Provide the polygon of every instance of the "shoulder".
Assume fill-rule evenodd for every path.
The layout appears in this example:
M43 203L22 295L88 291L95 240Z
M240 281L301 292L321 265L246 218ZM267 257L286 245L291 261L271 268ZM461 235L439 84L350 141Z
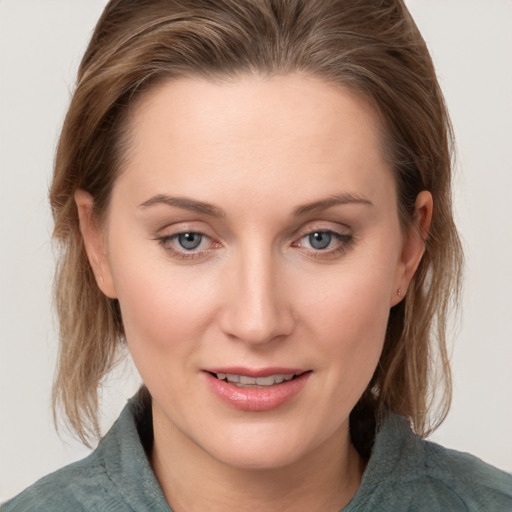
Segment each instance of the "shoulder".
M475 511L500 512L512 509L512 476L486 463L472 455L445 448L435 443L422 439L411 432L406 422L402 417L391 422L392 432L387 433L389 438L395 438L395 445L401 455L396 465L393 480L403 489L409 489L411 507L415 508L416 504L429 504L430 510L446 510L471 512Z
M101 457L95 452L83 460L65 467L41 479L0 508L1 512L29 512L33 511L44 512L69 511L102 510L102 498L116 493L109 479Z
M106 512L110 511L121 512L149 510L153 512L169 512L170 510L150 465L142 438L149 438L152 433L151 402L145 399L145 394L141 391L126 405L118 419L93 453L83 460L70 465L40 480L7 503L0 507L0 512L77 512L88 511Z
M452 493L457 496L469 511L477 510L496 511L512 510L512 475L498 469L469 454L448 449L431 442L422 441L424 448L424 475L432 487L446 489L446 493Z
M405 419L394 415L387 419L377 435L370 459L359 490L347 511L413 511L488 512L512 511L512 476L489 465L471 455L448 449L420 438L412 433Z

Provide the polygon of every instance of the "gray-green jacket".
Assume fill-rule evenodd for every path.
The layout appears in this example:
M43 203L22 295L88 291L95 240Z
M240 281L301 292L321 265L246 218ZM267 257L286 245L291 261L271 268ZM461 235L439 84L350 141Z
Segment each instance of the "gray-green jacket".
M423 440L412 434L405 420L398 416L390 416L379 431L360 488L343 512L459 511L512 512L512 476L496 469L469 455L453 451ZM150 405L143 406L135 399L131 399L110 431L91 455L44 478L1 507L1 512L78 512L86 511L109 512L167 512L171 511L148 461L140 436L152 431Z

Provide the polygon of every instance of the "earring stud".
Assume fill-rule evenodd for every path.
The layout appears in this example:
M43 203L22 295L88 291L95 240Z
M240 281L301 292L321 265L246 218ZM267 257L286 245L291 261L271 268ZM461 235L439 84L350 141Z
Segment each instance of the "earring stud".
M401 297L402 295L401 290L402 289L398 288L397 293L398 297Z

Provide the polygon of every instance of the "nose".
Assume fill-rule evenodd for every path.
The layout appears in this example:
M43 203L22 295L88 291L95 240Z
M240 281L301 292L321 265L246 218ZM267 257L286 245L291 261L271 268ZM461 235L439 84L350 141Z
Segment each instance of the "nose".
M228 278L223 282L227 300L221 314L221 329L229 336L254 346L263 345L277 339L286 337L293 331L295 322L292 307L291 298L283 281L284 277L278 263L270 252L258 251L253 247L232 262Z

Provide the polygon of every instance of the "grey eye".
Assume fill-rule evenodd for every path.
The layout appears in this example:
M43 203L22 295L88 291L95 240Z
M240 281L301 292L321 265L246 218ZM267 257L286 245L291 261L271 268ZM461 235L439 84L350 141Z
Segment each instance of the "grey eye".
M312 248L319 250L326 249L330 244L332 240L332 234L327 232L315 232L308 235L309 242Z
M177 240L179 244L183 249L188 250L193 250L198 248L202 241L203 235L199 233L195 233L182 233L177 236Z

